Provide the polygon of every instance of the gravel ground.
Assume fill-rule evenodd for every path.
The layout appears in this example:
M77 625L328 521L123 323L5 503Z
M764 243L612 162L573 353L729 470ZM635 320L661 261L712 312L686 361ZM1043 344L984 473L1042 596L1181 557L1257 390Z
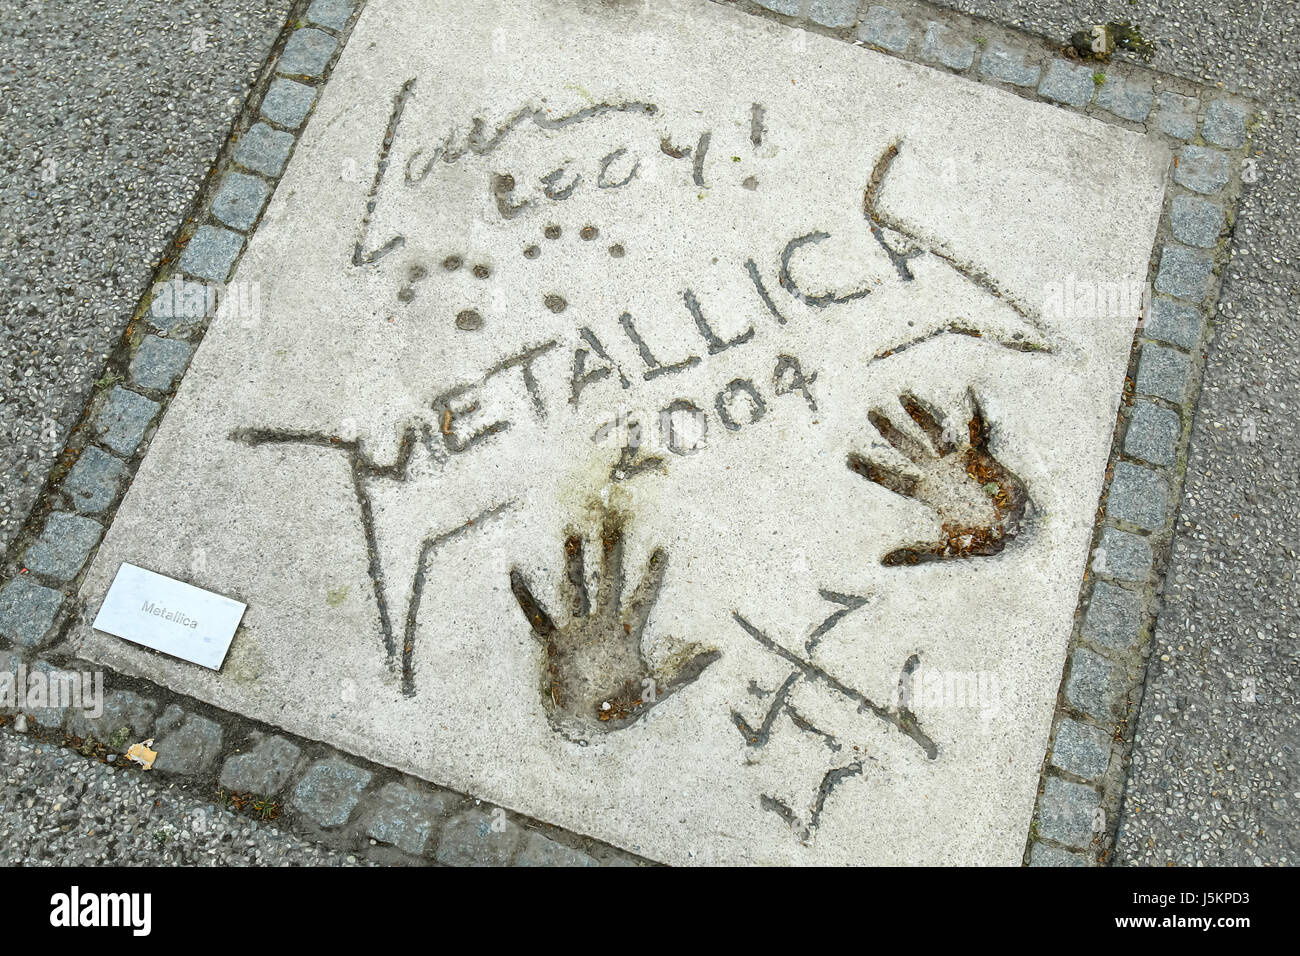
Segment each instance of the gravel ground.
M293 838L277 828L231 812L141 772L117 769L37 739L25 738L7 727L0 729L0 764L5 768L0 783L0 865L100 866L179 865L345 866L358 863L355 857Z
M1270 117L1257 134L1259 181L1245 189L1192 438L1187 480L1137 734L1116 856L1121 865L1236 865L1300 863L1300 713L1295 706L1300 680L1300 587L1296 573L1300 544L1300 489L1295 458L1300 442L1300 187L1300 57L1300 12L1292 1L1058 3L1051 0L962 0L948 5L1061 39L1085 24L1127 18L1161 46L1151 65L1256 97Z
M221 0L74 2L67 0L0 0L0 312L5 316L0 331L0 551L7 547L28 513L50 467L85 405L91 388L218 151L286 17L288 1Z

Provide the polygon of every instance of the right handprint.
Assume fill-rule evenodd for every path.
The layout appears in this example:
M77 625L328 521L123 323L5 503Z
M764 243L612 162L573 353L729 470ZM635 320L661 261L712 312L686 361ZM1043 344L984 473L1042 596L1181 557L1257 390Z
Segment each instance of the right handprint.
M1030 503L1025 484L989 452L990 429L974 392L967 392L971 415L964 430L951 422L942 422L940 414L909 393L900 396L900 405L924 435L926 442L899 428L880 410L872 410L867 417L886 442L910 461L914 468L904 471L851 452L846 463L851 470L897 494L914 499L934 510L942 520L943 540L895 549L882 557L882 564L892 566L996 555L1018 534Z

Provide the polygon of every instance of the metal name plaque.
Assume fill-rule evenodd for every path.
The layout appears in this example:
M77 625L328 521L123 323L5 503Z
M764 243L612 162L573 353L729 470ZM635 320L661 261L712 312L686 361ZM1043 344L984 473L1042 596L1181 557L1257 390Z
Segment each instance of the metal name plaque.
M219 670L246 608L243 603L128 563L122 563L93 622L93 628L213 670Z

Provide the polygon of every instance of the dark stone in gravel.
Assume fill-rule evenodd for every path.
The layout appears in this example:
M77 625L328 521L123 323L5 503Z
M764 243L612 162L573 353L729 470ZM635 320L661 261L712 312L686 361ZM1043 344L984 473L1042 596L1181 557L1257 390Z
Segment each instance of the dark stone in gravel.
M588 854L556 842L534 831L528 834L515 862L519 867L594 867L600 864Z
M384 786L368 803L365 813L367 835L379 842L395 846L402 851L414 855L422 854L442 817L460 799L448 793L418 790L395 782Z
M217 722L190 713L176 730L163 731L160 720L159 735L154 748L159 752L153 768L163 773L194 774L206 773L214 766L220 755L223 732L221 726Z
M1228 158L1224 153L1202 146L1189 145L1182 148L1178 154L1178 162L1174 172L1175 181L1181 185L1196 192L1209 195L1218 192L1229 182L1229 169Z
M64 597L59 591L37 584L28 577L20 575L8 582L0 592L0 634L23 646L34 646L42 640L53 621Z
M270 193L270 186L266 181L255 176L230 170L224 177L212 205L212 214L226 225L238 230L247 231L253 226Z
M95 520L83 516L54 511L48 517L42 533L28 548L23 559L28 570L59 581L69 581L77 575L88 558L90 551L98 545L104 528Z
M1053 747L1052 763L1061 769L1085 779L1098 779L1105 773L1109 764L1111 752L1111 738L1105 731L1064 716L1059 722Z
M308 22L319 24L341 32L352 12L353 6L352 0L313 0L307 11L307 17Z
M521 841L522 830L498 810L491 813L484 809L470 809L462 812L446 824L440 837L436 854L437 861L443 865L468 866L504 866L510 863Z
M270 86L261 106L262 115L273 122L290 129L296 129L302 123L314 102L316 94L316 88L281 77L275 79Z
M68 731L76 736L84 738L94 737L99 743L121 745L114 738L123 736L122 732L125 728L126 745L141 742L149 736L158 706L155 702L130 691L120 690L107 693L104 700L103 713L98 717L92 717L83 710L75 709L70 712L67 724Z
M106 403L99 413L96 424L96 433L99 440L120 455L129 456L136 451L150 423L160 407L159 403L116 385L112 390Z
M182 340L166 339L151 335L144 338L131 359L129 374L132 382L142 387L167 392L183 372L193 351L193 346Z
M282 171L294 142L293 134L280 130L276 130L264 123L257 123L252 126L240 140L234 151L234 160L247 168L269 176L278 177Z
M288 784L301 753L300 748L284 738L276 736L263 737L249 752L230 756L224 764L220 777L220 786L229 791L253 794L264 797L274 796Z
M339 827L346 823L373 776L370 772L341 760L330 758L315 762L299 783L292 797L292 806L323 828Z
M75 509L85 514L98 514L114 502L129 474L125 465L118 459L91 444L83 449L77 461L62 484L62 489Z
M1092 842L1095 815L1098 805L1098 794L1093 788L1048 776L1040 802L1038 832L1040 836L1074 847L1085 848Z
M1225 226L1225 214L1222 208L1207 200L1187 195L1179 195L1172 200L1170 214L1171 225L1175 238L1189 245L1205 248L1210 248L1216 245L1220 234Z
M329 34L313 28L300 28L293 33L285 47L277 64L277 72L284 74L318 77L322 74L337 45L337 40Z

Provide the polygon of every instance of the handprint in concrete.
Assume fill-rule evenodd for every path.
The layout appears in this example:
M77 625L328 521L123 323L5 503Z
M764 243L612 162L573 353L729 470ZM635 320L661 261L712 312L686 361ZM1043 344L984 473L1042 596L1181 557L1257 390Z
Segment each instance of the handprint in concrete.
M882 565L893 566L997 555L1022 531L1031 503L1024 482L993 455L990 449L991 428L973 391L969 391L967 399L971 409L964 439L959 428L941 422L939 414L913 395L901 395L900 404L925 439L900 428L883 412L875 409L867 415L872 425L892 448L910 461L911 469L899 468L852 452L846 461L850 470L896 494L917 500L941 517L943 539L896 549L882 557Z
M586 542L581 532L571 531L564 544L567 622L559 625L534 594L522 570L510 570L511 589L544 652L541 692L548 717L555 729L575 741L585 741L598 734L626 728L678 690L694 681L721 654L692 645L679 649L668 665L657 671L648 663L643 646L643 635L661 589L668 566L668 555L661 547L653 550L642 578L628 598L624 599L624 518L616 511L606 510L598 532L601 558L594 603L589 596L585 563Z

